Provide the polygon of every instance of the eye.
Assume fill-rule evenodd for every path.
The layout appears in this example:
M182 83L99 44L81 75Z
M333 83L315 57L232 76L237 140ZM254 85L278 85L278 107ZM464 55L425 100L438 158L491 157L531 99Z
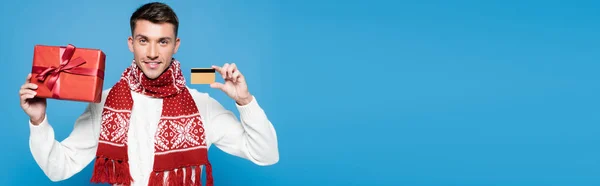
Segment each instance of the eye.
M168 41L166 40L162 40L161 39L160 44L164 45L168 44Z
M139 39L139 42L143 44L144 44L148 41L145 39Z

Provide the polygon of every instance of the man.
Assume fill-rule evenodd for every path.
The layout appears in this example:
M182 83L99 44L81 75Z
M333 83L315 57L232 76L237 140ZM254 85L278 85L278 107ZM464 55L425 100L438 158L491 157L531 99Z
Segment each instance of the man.
M21 106L30 118L30 148L32 155L43 171L51 180L56 181L67 179L80 171L94 160L94 170L91 181L95 183L109 183L115 185L201 185L200 175L205 171L208 185L212 185L211 167L206 153L211 144L230 154L247 159L258 165L264 166L275 164L279 159L277 139L274 128L255 98L249 91L244 77L235 64L226 64L212 67L226 80L224 84L214 83L209 86L221 90L234 100L240 113L240 122L232 113L207 94L187 87L178 61L172 57L177 51L181 40L177 37L178 27L178 18L170 7L161 3L150 3L142 6L133 13L130 20L132 36L128 37L129 50L134 54L134 61L122 74L121 79L111 88L103 91L101 104L90 103L83 114L76 120L73 131L67 138L60 142L55 139L54 132L46 113L46 100L35 97L36 85L29 82L30 74L20 91Z

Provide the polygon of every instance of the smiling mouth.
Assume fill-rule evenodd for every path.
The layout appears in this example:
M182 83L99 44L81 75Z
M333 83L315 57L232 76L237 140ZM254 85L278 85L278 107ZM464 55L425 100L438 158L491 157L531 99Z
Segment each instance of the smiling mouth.
M144 65L150 68L150 69L154 69L158 68L159 64L161 64L161 62L159 61L151 61L147 62L145 61L142 63L146 64Z

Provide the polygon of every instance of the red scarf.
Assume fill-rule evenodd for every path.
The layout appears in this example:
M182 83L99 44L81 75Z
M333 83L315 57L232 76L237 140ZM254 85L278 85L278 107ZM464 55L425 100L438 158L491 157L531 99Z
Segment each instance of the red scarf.
M104 183L129 185L133 180L130 174L129 169L127 150L127 135L133 103L130 90L149 96L163 99L162 113L155 136L154 143L155 147L153 172L150 177L149 185L162 185L166 183L170 185L201 185L200 172L200 166L205 164L207 175L207 185L213 185L211 165L207 157L207 149L204 130L197 107L185 84L185 79L181 72L180 63L174 58L169 68L156 79L152 80L147 78L134 62L131 66L125 70L119 82L110 90L103 109L100 135L93 175L91 179L92 183ZM195 183L192 184L192 171L195 171Z

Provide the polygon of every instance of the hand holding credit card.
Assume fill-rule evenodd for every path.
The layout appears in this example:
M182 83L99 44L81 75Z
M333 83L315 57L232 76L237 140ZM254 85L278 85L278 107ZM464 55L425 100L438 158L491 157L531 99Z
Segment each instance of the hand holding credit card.
M248 87L244 76L235 63L225 63L222 67L213 65L209 68L191 68L191 84L209 84L211 88L220 89L230 97L235 100L237 104L241 105L245 105L249 103L253 100L253 97L248 90ZM217 82L215 80L217 71L220 74L224 81L223 83Z

